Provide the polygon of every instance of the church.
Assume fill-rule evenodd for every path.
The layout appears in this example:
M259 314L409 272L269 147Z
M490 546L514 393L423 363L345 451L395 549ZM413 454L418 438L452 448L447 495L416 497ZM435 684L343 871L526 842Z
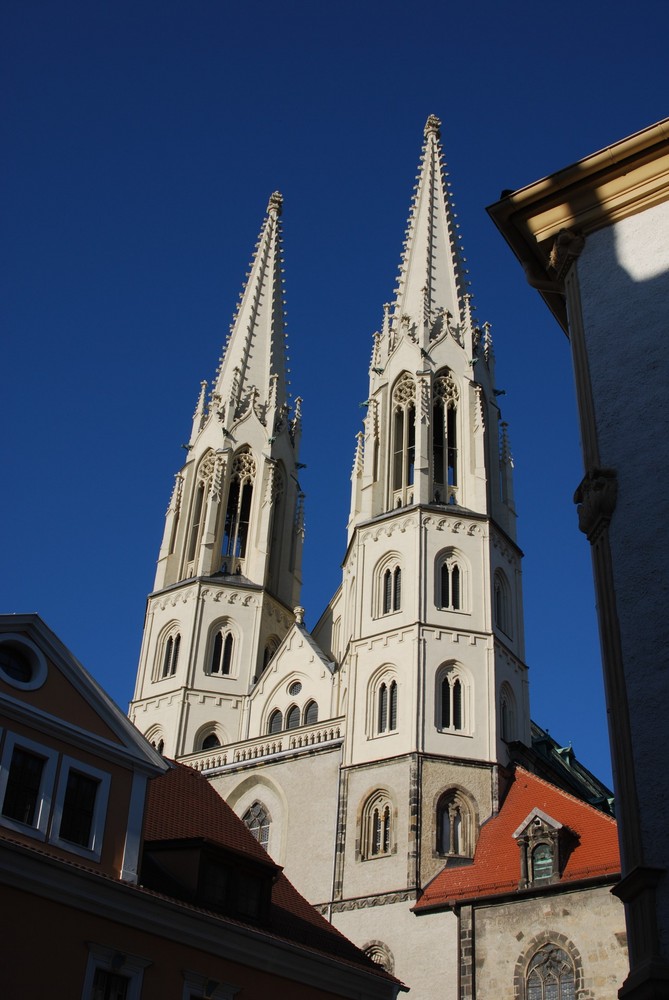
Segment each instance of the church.
M383 307L382 329L373 336L364 424L357 438L341 584L310 633L300 603L305 501L299 484L301 399L288 397L282 273L282 197L272 194L215 379L200 387L185 464L176 475L145 624L131 719L156 750L203 773L304 896L341 931L420 998L612 999L627 973L624 907L611 893L621 870L610 792L531 719L527 668L524 661L521 553L516 538L512 458L499 404L490 327L475 324L443 163L439 119L428 117L393 302Z

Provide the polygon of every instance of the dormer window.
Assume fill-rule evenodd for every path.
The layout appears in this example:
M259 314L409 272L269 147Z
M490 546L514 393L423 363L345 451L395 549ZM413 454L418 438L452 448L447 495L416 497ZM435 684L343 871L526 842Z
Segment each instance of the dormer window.
M534 809L513 835L518 844L520 852L520 875L519 888L525 888L553 883L560 878L560 860L565 851L568 832L563 825L538 809Z

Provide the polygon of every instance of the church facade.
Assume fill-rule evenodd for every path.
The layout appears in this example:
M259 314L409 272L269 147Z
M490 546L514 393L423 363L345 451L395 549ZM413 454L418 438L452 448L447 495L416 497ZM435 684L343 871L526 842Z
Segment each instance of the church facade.
M382 329L374 335L365 418L355 452L347 544L340 587L310 634L300 604L303 497L298 483L301 400L288 399L282 288L281 196L272 195L216 379L201 386L185 465L177 475L147 614L131 718L158 750L203 772L304 895L345 934L422 997L613 997L626 972L623 907L609 892L619 870L614 822L606 813L607 790L531 722L523 637L521 553L517 545L510 448L498 404L491 327L475 325L443 164L438 119L427 121L394 302L384 307Z

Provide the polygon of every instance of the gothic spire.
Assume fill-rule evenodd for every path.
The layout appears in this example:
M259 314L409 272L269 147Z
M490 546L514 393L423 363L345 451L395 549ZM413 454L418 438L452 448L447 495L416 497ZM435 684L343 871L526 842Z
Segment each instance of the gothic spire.
M395 323L402 321L417 325L419 329L432 326L445 310L452 318L447 325L458 326L465 320L464 296L465 286L463 262L445 175L440 138L440 121L435 115L429 115L424 130L424 142L406 232L406 238L399 271L394 310Z
M283 197L275 191L270 197L265 217L232 323L213 392L214 399L225 413L225 425L231 426L239 414L247 412L247 402L270 410L287 404L287 386L285 316L283 289L283 265L281 216Z

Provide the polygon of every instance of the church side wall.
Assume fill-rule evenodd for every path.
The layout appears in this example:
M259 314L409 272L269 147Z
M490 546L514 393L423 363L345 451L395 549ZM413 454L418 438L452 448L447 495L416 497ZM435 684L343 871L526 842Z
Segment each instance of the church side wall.
M375 905L336 911L333 915L333 925L361 948L385 946L393 961L393 974L410 987L409 997L413 1000L458 1000L457 941L457 918L452 912L436 914L418 918L411 911L413 900L382 905Z
M473 996L481 1000L497 997L525 997L518 983L524 981L526 967L533 954L550 941L570 955L576 967L576 995L585 1000L614 1000L628 970L624 914L622 904L612 895L608 886L599 887L528 898L475 908L473 918L475 982Z
M308 900L315 904L326 902L331 899L338 797L340 754L338 745L333 751L317 753L274 762L263 759L258 766L212 776L211 784L241 818L257 800L265 806L271 818L268 851L276 863L283 866L287 877Z

